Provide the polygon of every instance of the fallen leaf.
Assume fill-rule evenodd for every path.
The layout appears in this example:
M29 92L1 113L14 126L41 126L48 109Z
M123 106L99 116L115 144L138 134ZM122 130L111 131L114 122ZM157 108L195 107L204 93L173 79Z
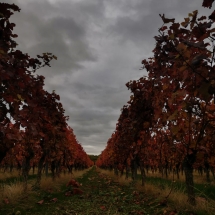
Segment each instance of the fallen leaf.
M159 204L161 206L166 206L167 204L167 200L166 199L162 200Z
M44 200L41 200L36 203L42 205L44 202Z
M78 187L76 188L80 187L80 184L76 181L73 179L72 179L67 183L67 187L71 185L73 187Z
M73 190L73 194L76 195L83 194L84 193L81 189L77 188L74 188Z
M69 191L65 193L65 196L71 196L72 195L71 191Z
M176 215L177 213L177 211L175 210L173 211L171 211L169 215Z
M55 202L59 199L56 198L52 198L54 199L51 199L51 201Z
M100 206L101 211L102 210L105 210L106 209L105 206Z
M9 204L9 199L7 198L5 198L4 201L5 204Z

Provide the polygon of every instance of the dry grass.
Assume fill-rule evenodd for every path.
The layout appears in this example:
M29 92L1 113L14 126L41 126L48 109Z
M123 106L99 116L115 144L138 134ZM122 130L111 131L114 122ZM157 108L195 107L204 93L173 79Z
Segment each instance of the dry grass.
M137 181L135 186L138 191L141 191L150 195L155 196L161 201L167 198L168 196L169 207L170 205L171 209L175 209L178 211L183 211L188 210L196 212L199 211L203 211L208 215L214 215L215 213L215 201L213 200L206 200L205 198L199 197L196 198L197 203L195 207L191 206L187 201L187 195L183 193L183 190L171 190L171 188L167 186L161 186L163 187L156 186L152 184L146 183L144 187L141 185L141 181ZM98 171L103 174L104 174L123 185L128 185L131 183L131 179L125 179L125 176L122 176L122 177L114 175L113 171L111 171L99 169ZM153 176L158 177L158 175L154 174L153 175ZM183 180L182 178L179 180Z
M197 203L195 207L191 206L187 201L187 195L182 191L184 190L171 190L171 188L167 186L165 187L160 188L151 184L146 183L145 187L141 186L141 182L137 182L136 187L137 190L142 191L146 193L149 193L156 196L163 201L167 196L170 203L170 207L175 209L178 211L183 211L188 210L196 212L199 211L205 211L205 214L210 215L214 215L215 211L214 210L215 201L211 200L206 200L205 198L199 197L196 198Z
M14 204L25 196L28 195L31 191L31 185L29 184L26 192L24 194L23 191L23 183L18 181L14 182L16 183L10 184L1 184L0 189L0 204Z
M194 171L193 174L194 179L194 183L202 184L206 184L208 183L206 179L206 175L204 173L203 176L199 175L200 174L196 171ZM152 172L150 169L146 175L149 177L158 177L158 178L162 177L161 172L160 174L157 170L157 172ZM176 174L174 174L174 180L177 181L185 182L185 174L179 173L179 179L178 179ZM210 183L211 185L215 185L215 180L214 180L212 175L210 172L210 177L211 181ZM168 176L168 179L172 180L173 179L173 175L171 172ZM141 174L139 170L138 169L138 174ZM165 174L163 177L165 178Z
M11 172L9 171L7 171L3 172L5 171L0 171L0 180L2 180L2 181L7 179L10 178L15 177L19 177L20 176L20 172L16 170L15 170Z
M14 204L18 202L21 199L25 197L30 194L31 190L31 185L29 182L27 189L26 191L25 189L25 193L23 192L24 188L24 186L23 182L19 181L20 173L21 172L15 169L12 172L8 171L1 171L0 174L0 180L4 182L0 183L0 205L3 204ZM7 178L8 180L10 178L16 178L18 179L13 183L6 182Z
M60 177L57 177L54 182L51 177L42 177L41 182L41 189L46 190L59 188L61 185L66 184L73 178L77 178L82 176L82 175L88 171L90 170L88 169L84 169L86 170L75 171L74 170L72 174L70 173L61 174Z
M15 183L8 184L4 183L0 184L0 205L9 204L16 204L18 201L27 196L31 196L29 195L34 192L31 190L33 183L34 185L35 180L31 180L29 181L27 190L24 194L23 191L23 182L21 182L17 180ZM41 182L41 189L46 190L51 189L55 189L59 188L62 184L67 184L71 178L77 178L81 176L87 171L90 169L86 170L80 171L76 171L75 170L73 174L69 174L67 173L62 175L54 181L53 181L51 177L42 177ZM4 180L11 177L17 177L20 175L19 174L17 171L10 173L0 173L0 180Z

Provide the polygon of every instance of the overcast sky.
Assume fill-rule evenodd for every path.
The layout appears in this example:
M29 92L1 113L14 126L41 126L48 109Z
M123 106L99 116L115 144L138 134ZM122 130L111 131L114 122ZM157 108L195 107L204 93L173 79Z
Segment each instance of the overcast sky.
M68 124L72 127L77 138L87 153L97 155L104 149L108 140L115 129L116 124L120 114L120 109L126 104L130 97L130 93L125 85L130 80L138 79L145 74L144 70L140 70L142 60L151 56L155 43L154 36L158 35L157 29L163 24L159 14L165 14L167 18L176 18L176 22L182 22L184 17L189 13L197 9L203 14L208 15L212 13L212 10L201 8L202 0L6 0L0 2L14 3L21 8L21 13L16 12L10 20L15 23L14 33L18 34L17 43L20 45L17 48L33 57L44 52L50 52L57 56L57 61L51 62L51 68L44 68L37 72L45 76L45 89L50 92L53 90L60 95L65 112L70 118Z

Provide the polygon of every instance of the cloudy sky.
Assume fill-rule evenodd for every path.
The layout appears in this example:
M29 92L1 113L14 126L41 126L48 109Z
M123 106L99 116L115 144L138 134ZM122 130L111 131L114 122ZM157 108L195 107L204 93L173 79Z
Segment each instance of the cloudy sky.
M87 153L97 155L104 149L108 140L115 129L116 124L120 114L120 110L129 100L130 94L125 85L129 80L137 79L145 74L144 70L140 70L142 59L152 56L151 50L154 48L155 42L153 37L158 35L157 29L162 26L162 21L158 14L164 14L169 18L176 18L176 21L182 22L189 12L199 9L200 14L209 15L213 10L201 8L202 0L83 0L6 0L0 2L14 3L21 8L21 13L16 12L10 20L16 24L14 31L19 37L15 39L19 45L18 48L33 57L44 52L50 52L57 56L57 61L51 62L51 68L44 68L37 72L45 76L45 89L51 92L54 90L59 94L66 113L70 118L68 123L73 129L78 141L80 142Z

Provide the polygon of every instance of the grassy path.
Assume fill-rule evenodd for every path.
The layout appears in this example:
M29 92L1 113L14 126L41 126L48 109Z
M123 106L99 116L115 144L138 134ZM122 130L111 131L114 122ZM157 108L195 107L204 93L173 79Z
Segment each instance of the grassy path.
M23 197L15 204L5 204L0 207L0 214L3 215L103 215L107 214L112 215L133 215L147 215L193 215L195 214L187 211L186 213L178 212L168 208L168 204L155 196L150 195L146 193L137 191L133 185L126 186L113 181L105 175L99 172L94 167L76 180L82 185L80 188L84 193L74 194L70 195L70 191L66 184L62 184L55 189L34 191Z

